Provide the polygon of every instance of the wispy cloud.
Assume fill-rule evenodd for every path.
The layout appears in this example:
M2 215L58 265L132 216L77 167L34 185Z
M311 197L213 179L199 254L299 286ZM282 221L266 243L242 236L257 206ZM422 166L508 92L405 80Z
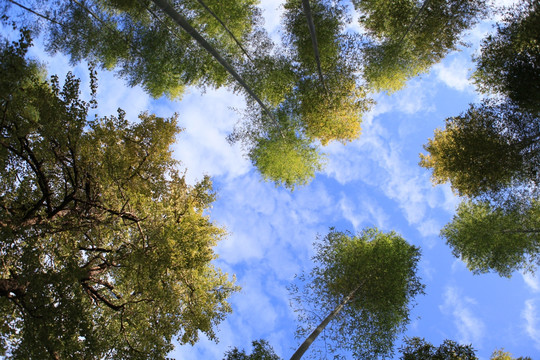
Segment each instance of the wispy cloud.
M485 332L485 326L482 320L474 314L473 309L476 304L476 300L462 295L460 289L451 286L447 286L444 295L445 299L443 304L440 307L441 312L452 317L455 326L458 332L458 341L462 343L472 343L479 347L479 345Z
M188 170L187 175L190 182L200 178L205 175L215 176L222 175L226 178L232 179L248 172L251 166L238 144L231 146L226 139L240 115L230 108L241 108L243 104L242 98L224 90L207 90L203 96L199 91L193 90L192 93L186 95L181 103L177 103L175 108L171 109L170 113L179 112L179 125L185 129L180 135L177 143L174 148L175 157L181 161Z
M473 91L474 88L469 80L472 64L462 56L460 57L455 57L450 61L438 64L433 67L433 70L436 75L438 80L442 82L450 88L460 91Z
M528 287L535 293L540 292L540 281L534 274L528 273L522 273L522 275L523 279Z
M525 302L525 307L522 312L522 316L525 321L525 329L528 336L532 339L535 344L536 348L540 349L540 334L539 323L540 317L538 316L536 302L534 299L530 299Z

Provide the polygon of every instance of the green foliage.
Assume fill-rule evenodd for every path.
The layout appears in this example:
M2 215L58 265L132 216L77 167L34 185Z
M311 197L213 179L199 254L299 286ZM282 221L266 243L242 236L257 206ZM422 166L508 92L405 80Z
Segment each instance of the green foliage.
M480 91L487 93L497 93L505 95L521 107L537 113L540 112L540 31L538 24L540 20L540 5L535 1L526 1L507 11L503 24L499 24L496 34L488 36L483 42L480 56L476 57L477 68L473 78Z
M320 59L320 64L323 74L335 71L337 62L340 61L341 53L340 44L343 40L340 35L343 25L345 13L343 8L331 5L326 1L318 0L316 1L310 1L311 9L317 40ZM294 59L300 63L301 71L307 74L316 74L318 70L311 38L305 14L302 7L301 0L288 0L284 6L285 10L284 23L286 31L286 40L293 52Z
M226 352L223 360L280 360L280 358L275 354L273 349L266 340L256 340L252 342L253 350L251 354L247 355L244 350L239 350L235 348Z
M505 351L501 349L502 350L498 350L494 351L490 358L490 360L532 360L532 358L528 357L523 357L513 358L511 353Z
M420 166L433 169L432 178L435 183L451 182L453 190L470 198L460 204L452 221L443 228L441 235L452 249L454 255L464 260L470 270L476 273L494 272L509 278L514 270L534 271L539 261L540 219L538 196L540 154L538 145L540 137L537 116L523 110L513 103L501 103L485 102L480 105L471 105L468 111L460 116L447 119L445 129L436 131L434 137L424 147L430 154L421 156Z
M43 28L48 32L48 49L52 52L62 52L68 54L73 63L85 59L108 69L116 69L121 77L125 78L131 86L140 84L154 97L165 95L171 98L180 98L186 86L190 85L219 87L229 82L227 72L211 55L194 42L187 32L177 30L176 26L170 18L162 14L152 2L105 0L95 0L80 2L68 2L50 1L43 8L38 0L33 2L32 8L46 14L53 22L43 22ZM244 55L232 38L219 22L198 1L186 0L173 1L173 6L186 15L192 26L204 36L217 51L227 55L230 61L241 61ZM240 39L250 33L259 19L254 0L226 1L207 0L203 3L227 25L227 29Z
M250 151L249 156L254 165L258 168L263 178L276 183L276 185L282 185L288 188L293 189L297 186L306 184L314 178L316 171L321 171L323 159L317 148L311 144L309 140L303 139L293 132L289 132L285 134L278 132L273 132L267 137L259 138L254 148Z
M165 119L143 113L136 123L127 122L122 111L116 116L87 120L89 104L79 99L79 81L69 74L62 87L55 76L47 83L34 65L23 59L29 41L23 40L18 44L1 46L0 103L3 115L0 124L0 251L2 264L0 271L1 350L14 359L68 358L161 359L172 349L173 337L181 343L195 343L202 333L215 340L214 328L231 310L226 298L238 288L210 263L216 256L211 249L224 235L224 231L211 223L205 213L215 197L208 178L193 186L187 185L171 155L170 146L179 130L175 118Z
M530 113L522 111L512 103L500 104L485 102L480 105L471 105L468 111L459 116L447 118L445 130L436 130L434 137L423 147L429 154L421 154L420 166L433 170L432 179L435 184L449 182L459 195L474 196L501 191L513 181L518 180L524 184L531 183L538 184L539 146L540 132L537 127L538 117Z
M429 0L425 1L403 0L398 1L384 0L353 0L355 7L360 13L359 22L375 40L364 48L364 76L368 84L376 91L387 91L392 92L401 89L409 79L426 71L434 64L438 62L448 53L456 49L461 35L465 30L471 28L484 13L486 6L484 0L471 1L467 0Z
M405 338L405 346L400 347L400 352L402 353L401 360L479 360L472 345L462 345L450 340L446 340L438 347L436 347L422 338L414 337L414 338ZM491 355L490 360L532 360L528 357L513 358L511 354L502 350L497 350Z
M441 233L451 247L454 255L463 259L470 270L476 273L484 273L490 271L495 271L501 276L510 277L513 271L518 270L534 271L539 263L540 243L540 202L536 200L517 201L496 207L485 201L467 201L460 204L452 221L444 227Z
M312 79L308 79L300 83L298 94L299 105L298 114L305 127L306 135L320 141L323 146L332 141L338 141L345 143L353 141L360 137L362 114L367 111L371 103L365 96L365 92L358 88L354 77L344 74L338 78L331 79L330 86L333 90L329 91Z
M318 314L324 315L329 313L349 295L354 292L353 298L330 323L322 335L329 338L334 347L327 349L332 352L350 352L356 359L370 359L391 354L394 340L409 322L409 307L415 296L422 293L424 288L416 274L420 253L418 248L409 244L400 236L394 232L384 233L376 229L366 229L356 236L332 230L315 245L317 252L313 259L316 265L309 274L300 276L301 287L294 285L290 289L294 296L294 301L299 305L297 310L300 320L303 325L299 327L298 336L304 338L321 320Z
M413 337L415 338L405 339L405 346L400 347L400 352L402 353L401 360L478 360L472 345L461 345L451 340L445 340L438 348L429 343L424 339Z
M357 139L360 135L361 115L369 109L370 101L366 99L366 93L357 83L356 69L359 65L356 61L357 44L353 39L342 34L346 19L344 7L326 1L310 1L314 32L310 32L308 18L300 0L290 0L285 3L285 19L286 41L292 56L292 62L297 64L298 82L293 94L288 98L295 110L298 120L308 137L320 141L323 146L332 141L349 142Z

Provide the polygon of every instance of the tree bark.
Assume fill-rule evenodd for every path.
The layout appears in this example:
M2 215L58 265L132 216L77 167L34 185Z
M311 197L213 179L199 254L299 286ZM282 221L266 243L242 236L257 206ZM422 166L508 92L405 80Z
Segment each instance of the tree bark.
M302 0L303 9L306 17L311 38L312 42L312 46L314 51L315 60L316 60L319 77L321 81L323 88L328 92L324 79L322 72L320 60L320 56L316 34L315 26L313 20L311 9L309 2L309 0Z
M425 0L423 4L416 14L412 21L409 25L407 29L397 43L400 44L405 38L408 34L412 27L415 23L419 16L424 10L427 6L430 0Z
M206 11L212 15L222 26L231 37L246 56L250 61L254 61L253 60L246 50L244 48L240 42L236 37L229 29L223 21L206 5L204 1L200 0L197 0L200 5L204 7Z
M320 334L332 319L334 319L337 315L354 297L354 296L361 286L360 284L348 294L348 295L317 327L300 346L295 353L291 356L290 360L299 360L304 354L310 346Z

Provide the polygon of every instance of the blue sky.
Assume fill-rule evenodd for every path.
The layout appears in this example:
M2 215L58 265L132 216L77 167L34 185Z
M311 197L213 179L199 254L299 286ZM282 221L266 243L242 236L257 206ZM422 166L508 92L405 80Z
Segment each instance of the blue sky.
M540 282L535 276L515 273L510 280L490 274L476 276L469 272L461 261L455 258L438 234L441 227L450 220L459 201L447 185L433 187L429 172L417 166L422 146L438 127L442 127L446 117L458 114L479 98L468 80L472 66L471 56L480 40L491 27L491 23L482 23L468 33L466 39L473 46L450 55L427 74L409 82L407 88L390 96L381 94L375 96L377 104L364 118L361 139L347 145L333 144L325 148L329 163L310 185L291 192L262 181L259 175L245 158L239 146L231 146L224 140L240 116L233 108L242 109L244 101L223 89L201 92L191 88L181 102L150 98L139 88L127 88L123 81L104 71L99 71L99 115L114 114L119 106L133 119L145 109L164 117L177 112L183 130L174 146L174 155L187 170L187 177L192 183L206 174L212 176L218 197L209 215L215 222L228 230L229 236L218 245L216 266L231 274L235 274L242 291L230 298L234 311L218 328L219 344L203 338L197 345L177 347L171 356L180 359L221 359L225 351L234 346L249 348L251 341L262 338L268 340L279 355L288 359L300 341L294 338L296 323L286 288L296 274L311 268L312 244L318 234L325 235L331 225L340 230L358 231L365 227L375 226L385 231L395 230L411 243L423 248L419 274L426 285L426 295L418 298L406 336L421 336L438 346L445 338L474 345L481 359L488 359L493 350L503 348L517 356L537 357L540 352ZM47 64L50 74L64 75L71 67L63 56L47 57L38 44L30 53ZM262 0L267 27L275 34L279 24L279 0ZM84 92L88 89L88 73L84 64L75 67L75 73L82 78Z

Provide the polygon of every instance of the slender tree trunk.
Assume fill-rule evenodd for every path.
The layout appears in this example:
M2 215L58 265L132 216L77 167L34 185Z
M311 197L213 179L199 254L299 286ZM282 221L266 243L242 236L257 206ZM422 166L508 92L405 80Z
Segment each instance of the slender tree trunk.
M290 360L299 360L319 335L325 328L331 320L335 318L340 311L354 298L354 296L361 286L361 284L349 293L349 294L317 327L300 346L295 353L291 356Z
M408 34L412 27L415 23L417 20L419 16L424 10L427 6L430 0L425 0L423 4L416 14L412 21L409 25L407 29L402 36L398 42L398 44L402 44L401 43L405 38Z
M317 66L319 77L324 88L328 92L324 79L322 72L320 59L320 55L318 45L316 34L315 26L313 20L311 9L309 2L309 0L302 0L303 10L307 21L311 39L312 41L312 45Z
M240 42L236 37L229 29L223 21L206 5L204 1L200 0L197 0L200 5L204 7L204 9L214 17L222 26L235 42L242 51L250 61L254 61L253 60L246 50L244 48Z
M33 14L46 20L61 26L65 27L64 25L43 14L41 14L21 4L16 1L12 0L8 0L8 1L21 8Z
M174 21L183 29L202 47L218 61L227 71L245 90L261 107L265 112L274 122L276 126L281 129L277 120L266 106L228 62L220 55L212 45L207 42L197 30L190 25L186 18L176 11L167 0L151 0L160 8Z

